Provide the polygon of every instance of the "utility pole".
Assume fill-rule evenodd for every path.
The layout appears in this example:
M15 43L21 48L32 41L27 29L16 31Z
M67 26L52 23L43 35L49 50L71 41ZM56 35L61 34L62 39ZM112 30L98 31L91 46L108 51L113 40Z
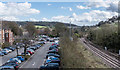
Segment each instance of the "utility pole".
M73 41L72 34L72 32L71 21L73 17L73 16L68 17L70 18L70 40Z
M1 20L1 28L0 28L1 30L1 34L2 34L3 25L2 24L2 17ZM2 35L1 36L1 48L3 44L3 40Z
M16 47L17 57L18 55L18 43L16 43Z

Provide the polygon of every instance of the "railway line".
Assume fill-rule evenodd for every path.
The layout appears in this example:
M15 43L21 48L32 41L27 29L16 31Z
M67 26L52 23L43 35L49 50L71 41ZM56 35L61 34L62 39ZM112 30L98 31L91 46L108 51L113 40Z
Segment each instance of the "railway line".
M109 55L98 49L92 45L83 38L80 39L82 43L83 43L85 47L91 51L92 51L92 53L100 57L104 62L104 63L108 65L112 68L120 68L120 61L117 59Z

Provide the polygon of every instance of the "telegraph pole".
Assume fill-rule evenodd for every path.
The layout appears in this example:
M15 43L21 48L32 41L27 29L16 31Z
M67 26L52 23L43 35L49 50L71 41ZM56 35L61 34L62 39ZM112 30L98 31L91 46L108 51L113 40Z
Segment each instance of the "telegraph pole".
M73 16L68 17L70 18L70 40L73 41L72 34L72 30L71 23Z

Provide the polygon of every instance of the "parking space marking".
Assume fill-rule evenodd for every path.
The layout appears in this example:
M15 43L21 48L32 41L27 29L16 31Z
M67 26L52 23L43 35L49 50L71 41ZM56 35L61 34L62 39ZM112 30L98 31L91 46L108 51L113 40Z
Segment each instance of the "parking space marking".
M35 61L32 65L34 66L35 65Z

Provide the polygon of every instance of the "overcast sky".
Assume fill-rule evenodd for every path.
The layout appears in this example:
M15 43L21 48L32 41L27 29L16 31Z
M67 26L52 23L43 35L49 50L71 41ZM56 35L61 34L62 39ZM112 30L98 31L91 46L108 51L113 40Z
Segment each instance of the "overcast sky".
M50 2L50 0L38 0L34 0L34 3L33 0L29 0L29 2L26 0L19 0L19 2L16 0L2 0L2 2L0 2L0 18L4 19L2 20L17 21L47 21L51 21L68 22L72 22L72 24L75 24L80 26L83 25L92 25L96 24L100 21L103 20L103 21L107 19L113 17L111 16L116 16L118 15L117 10L118 12L118 1L120 0L113 0L115 1L110 0L104 1L106 0L87 0L83 2L84 1L75 2L73 0L69 0L72 2L68 2L68 0L58 0L62 2L58 2L55 0L51 0L56 2Z

